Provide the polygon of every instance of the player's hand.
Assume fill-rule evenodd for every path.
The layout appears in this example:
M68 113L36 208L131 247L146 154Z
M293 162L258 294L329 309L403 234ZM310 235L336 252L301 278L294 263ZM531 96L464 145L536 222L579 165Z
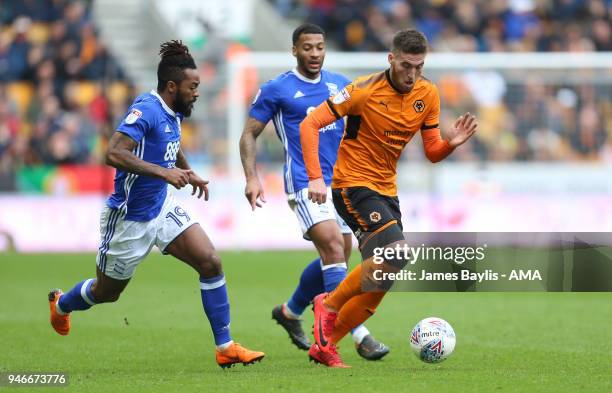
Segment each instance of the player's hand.
M165 169L163 177L165 181L173 186L178 189L182 188L188 184L190 176L195 173L191 169L187 170L178 168L168 168L170 169Z
M208 202L209 196L209 192L207 187L208 181L201 178L193 172L189 176L189 183L192 187L192 191L191 196L195 195L197 191L198 193L197 198L201 198L204 194L204 200Z
M245 189L245 196L249 202L251 206L253 211L258 207L263 207L262 203L266 203L264 192L263 188L257 176L254 176L248 179Z
M449 141L450 146L454 148L464 143L476 132L478 125L477 121L475 116L467 112L456 120L448 135Z
M323 179L324 178L317 178L309 181L308 186L308 199L318 204L322 204L326 202L327 188Z

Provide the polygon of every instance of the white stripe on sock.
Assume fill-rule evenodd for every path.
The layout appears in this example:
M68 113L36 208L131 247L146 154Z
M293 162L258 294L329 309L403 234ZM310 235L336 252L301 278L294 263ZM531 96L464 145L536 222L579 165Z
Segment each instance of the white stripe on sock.
M89 283L93 281L93 279L87 279L82 285L80 290L82 298L86 301L85 302L92 306L96 304L94 301L87 296L86 289L89 284Z
M220 287L226 284L226 282L225 277L221 277L223 278L218 281L213 283L206 283L200 282L200 288L203 290L212 290Z
M321 262L321 267L322 271L324 271L333 268L340 268L347 269L347 265L346 262L341 262L333 264L323 265L323 262Z
M288 307L287 303L284 303L282 308L281 310L285 315L287 317L291 319L294 319L299 320L301 315L299 315L294 312Z
M60 315L66 315L67 313L62 310L59 305L59 298L61 298L61 294L57 301L55 306L56 312Z
M221 352L228 348L233 344L233 340L231 340L226 343L221 344L216 346L217 350L221 351Z
M352 331L352 336L353 340L356 344L360 344L365 337L370 334L369 330L363 325L361 325L357 327Z

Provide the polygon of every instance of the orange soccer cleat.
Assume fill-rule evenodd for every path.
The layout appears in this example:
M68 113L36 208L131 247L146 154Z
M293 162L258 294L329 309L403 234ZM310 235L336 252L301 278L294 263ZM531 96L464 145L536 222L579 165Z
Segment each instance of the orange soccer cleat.
M328 293L323 293L318 295L313 299L314 321L314 337L319 349L326 352L332 344L330 339L335 323L338 314L335 312L328 311L323 302Z
M229 347L222 351L216 350L216 360L218 365L222 368L228 368L237 363L241 363L245 366L249 364L252 364L264 358L265 354L262 352L256 351L252 351L243 347L237 343L232 343Z
M48 295L49 304L50 310L50 321L52 326L57 333L61 335L68 335L70 328L70 313L61 315L57 312L56 307L59 298L64 294L60 289L56 289L51 291Z
M327 351L324 351L319 348L317 344L313 344L310 349L308 353L310 360L316 363L324 365L331 368L350 368L351 366L345 364L342 360L337 350L336 345L332 344L329 347Z

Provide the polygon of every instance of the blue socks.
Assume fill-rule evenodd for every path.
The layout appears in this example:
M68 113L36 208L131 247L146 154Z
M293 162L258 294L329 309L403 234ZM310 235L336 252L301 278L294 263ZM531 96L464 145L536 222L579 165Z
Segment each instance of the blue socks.
M299 318L315 296L321 293L333 291L346 276L347 272L347 264L343 262L330 265L323 265L320 258L316 258L306 267L302 273L297 287L293 294L286 304L286 312L293 318ZM370 333L364 325L360 325L351 331L353 340L357 344L361 343L364 337Z
M337 263L328 265L322 265L321 267L324 285L325 292L330 292L334 290L346 276L347 272L347 264L344 262Z
M301 275L300 280L296 289L286 305L289 312L299 317L310 303L315 296L325 291L322 274L320 257L310 263L304 270Z
M91 293L91 287L95 279L88 279L78 283L68 292L61 296L57 304L57 311L62 314L66 314L76 310L87 310L97 303L96 302Z
M216 345L222 349L228 344L232 342L230 331L230 307L227 292L226 283L224 275L209 278L200 277L200 281L201 295L203 307L212 329Z
M291 298L287 301L286 306L287 310L292 316L299 317L315 296L324 292L329 292L336 288L339 283L346 277L347 266L345 262L329 265L322 265L321 259L317 258L310 263L303 271L298 285Z

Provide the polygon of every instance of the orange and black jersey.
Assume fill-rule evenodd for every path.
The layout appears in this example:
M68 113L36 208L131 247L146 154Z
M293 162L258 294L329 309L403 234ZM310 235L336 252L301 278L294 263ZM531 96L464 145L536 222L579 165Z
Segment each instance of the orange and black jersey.
M345 116L347 117L346 131L340 145L333 175L332 188L339 188L364 186L388 196L397 195L396 179L397 175L397 163L403 149L416 133L421 131L427 157L434 163L443 159L453 150L447 142L441 138L439 129L440 101L437 88L433 83L425 79L418 79L410 93L403 94L395 89L390 78L389 70L358 78L339 93L319 106L315 111L311 112L301 124L301 141L307 171L310 179L321 177L320 167L318 161L318 129L325 125Z

